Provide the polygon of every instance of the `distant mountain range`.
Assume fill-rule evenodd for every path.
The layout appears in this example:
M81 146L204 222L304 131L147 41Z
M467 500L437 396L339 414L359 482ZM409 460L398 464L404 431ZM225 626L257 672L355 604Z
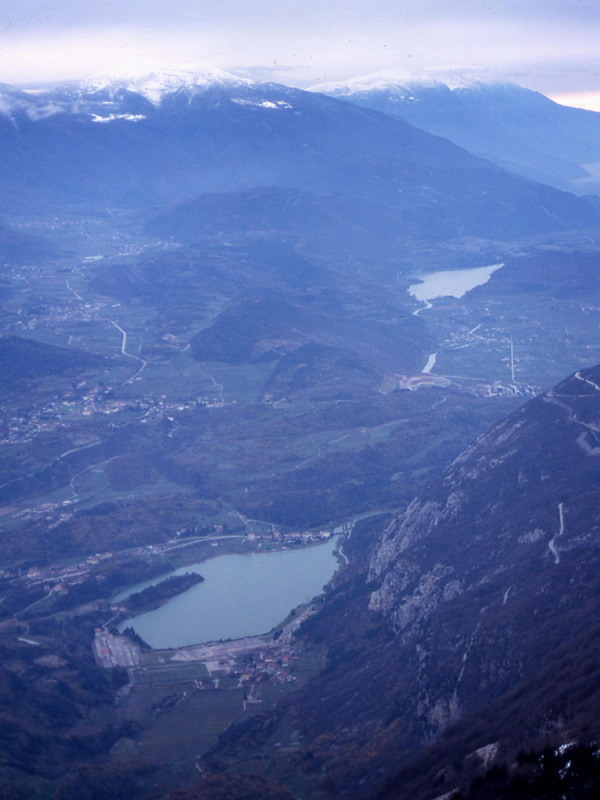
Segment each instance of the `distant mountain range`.
M28 93L5 85L0 88L0 155L1 203L6 206L33 202L52 205L75 202L136 208L190 200L202 194L245 191L263 187L278 187L329 196L342 194L353 201L337 200L346 216L352 203L376 203L392 211L395 229L440 239L462 235L504 239L596 225L600 217L600 203L571 196L512 175L448 142L424 132L402 120L320 95L275 84L254 83L219 72L166 72L160 75L144 75L45 88ZM352 211L360 223L373 214L372 206Z
M248 81L216 70L165 70L24 91L0 85L0 213L33 216L54 237L76 245L79 268L66 258L41 262L29 274L7 269L0 291L9 300L6 327L40 337L0 336L0 386L5 393L40 388L61 427L21 429L3 490L3 508L28 514L5 528L5 552L24 563L135 547L168 539L202 516L213 528L217 513L300 529L347 521L352 533L337 540L343 567L296 632L307 666L297 693L282 689L280 705L242 716L208 751L192 750L191 773L207 767L222 796L288 797L262 779L241 776L246 766L294 786L298 796L430 800L520 796L508 793L467 795L472 779L510 781L527 757L600 736L600 517L600 366L581 370L493 426L443 471L468 440L532 390L521 376L545 374L537 362L590 364L597 354L597 239L600 199L561 191L589 180L582 164L600 159L598 115L566 109L520 87L363 84L319 87L322 93ZM131 748L153 719L180 706L170 687L147 703L141 723L102 729L132 706L113 706L119 675L110 686L93 667L89 642L104 611L51 618L33 596L11 611L5 595L4 617L14 614L13 641L0 671L11 728L3 740L6 766L28 775L29 759L41 753L30 780L61 778L87 757L106 761L113 742ZM432 300L421 315L405 289L423 270L498 263L506 252L505 266L468 297ZM0 223L0 259L45 255L38 241ZM77 652L88 703L106 702L78 721L78 704L67 702ZM109 221L97 234L52 226L86 218ZM41 342L64 340L121 354L112 359ZM68 497L68 518L62 506L34 516L33 500ZM136 797L159 792L160 781L139 761L144 787ZM81 383L69 414L62 409L63 387ZM157 751L171 782L182 775L159 745ZM106 390L76 376L102 367ZM55 797L77 795L77 784L64 784ZM463 371L441 370L442 359L467 366ZM114 782L113 795L133 794L126 783ZM62 736L76 721L82 736ZM44 738L28 738L31 724Z
M338 83L318 84L312 90L345 100L361 107L374 109L403 118L418 128L448 139L482 158L488 159L510 171L579 194L600 193L600 113L559 105L540 93L509 83L448 83L399 77L383 72Z

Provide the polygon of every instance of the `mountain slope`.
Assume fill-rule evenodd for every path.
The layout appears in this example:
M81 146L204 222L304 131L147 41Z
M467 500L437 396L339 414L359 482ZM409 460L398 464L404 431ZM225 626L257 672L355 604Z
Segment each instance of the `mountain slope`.
M302 241L304 249L340 258L340 253L346 259L353 254L367 254L371 262L376 251L383 249L388 260L398 249L402 237L431 237L431 227L427 220L407 211L399 212L381 203L341 194L321 194L300 189L263 186L244 191L204 194L196 198L164 208L159 214L151 216L144 229L149 234L186 243L192 243L205 238L216 237L227 240L288 238Z
M419 356L427 337L412 314L396 312L396 318L390 323L361 319L332 303L322 303L320 308L315 302L298 301L292 302L274 294L267 294L230 305L210 326L194 336L191 341L193 357L200 360L240 363L248 361L270 361L290 353L297 348L310 342L350 351L368 363L379 368L402 367L413 372L418 368Z
M56 375L75 374L83 370L103 366L107 360L103 357L74 348L70 349L50 345L31 339L27 339L13 335L2 335L0 339L0 386L6 389L18 385L25 380L39 380L46 375Z
M600 446L600 366L575 374L548 393L532 400L487 432L447 468L443 478L388 525L382 540L373 548L367 573L363 573L364 552L374 532L361 527L343 546L355 566L341 576L320 613L304 624L299 636L309 645L326 648L325 668L288 707L312 760L303 768L317 780L323 771L339 796L372 797L377 784L388 778L381 797L432 799L469 782L483 767L476 750L494 744L485 766L515 758L518 750L599 736L598 650L600 531L597 504Z
M535 399L485 434L448 468L442 481L425 496L414 501L401 519L390 526L371 560L370 580L377 584L370 597L370 608L386 617L403 648L419 651L417 670L413 713L426 737L438 735L447 725L537 675L544 660L590 632L600 608L597 577L600 560L600 521L597 516L598 457L600 453L600 367L574 374L548 394ZM555 687L555 708L548 711L550 725L570 716L573 708L558 706Z
M7 263L13 263L21 261L26 261L37 257L46 256L53 254L51 246L41 238L21 232L0 219L0 262Z
M468 235L508 238L597 224L600 213L595 204L515 177L445 141L427 134L398 119L309 92L272 84L261 84L229 79L184 80L180 75L180 85L147 82L60 87L29 95L5 86L0 94L0 173L3 201L20 200L24 192L41 202L79 201L134 207L185 200L209 192L231 192L263 186L291 188L327 195L338 193L389 206L396 211L399 226L417 217L434 238Z
M598 193L600 185L594 166L590 171L586 167L600 161L600 113L562 106L541 94L513 84L481 83L451 86L441 82L403 80L383 73L342 83L316 85L313 90L349 101L357 105L401 117L417 127L447 139L478 155L526 177L578 193Z

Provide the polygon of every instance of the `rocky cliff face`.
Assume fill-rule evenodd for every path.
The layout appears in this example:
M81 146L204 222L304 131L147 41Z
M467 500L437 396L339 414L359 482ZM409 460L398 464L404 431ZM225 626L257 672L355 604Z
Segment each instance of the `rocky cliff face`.
M593 572L600 564L600 518L598 512L598 479L600 475L600 367L578 372L550 392L533 400L482 436L447 468L442 480L427 495L413 500L405 514L390 524L370 560L370 609L384 615L402 646L418 654L418 685L422 700L414 710L424 723L422 728L435 736L451 721L534 675L541 659L549 655L554 648L582 633L590 619L579 610L589 603L595 607L599 586Z
M343 545L351 564L339 575L320 612L309 619L298 633L304 642L325 648L325 668L290 701L289 721L306 747L301 769L317 784L325 779L335 797L387 800L448 800L493 765L514 763L518 752L600 735L600 520L597 482L600 477L600 366L577 373L546 394L531 401L483 435L448 467L442 478L388 525L381 540L373 522L361 524Z

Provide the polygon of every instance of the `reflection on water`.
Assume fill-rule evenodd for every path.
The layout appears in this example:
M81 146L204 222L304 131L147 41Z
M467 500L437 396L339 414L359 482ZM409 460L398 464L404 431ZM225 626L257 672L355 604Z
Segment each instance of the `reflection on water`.
M129 625L153 648L171 648L204 642L266 633L285 618L292 609L318 595L337 569L337 561L333 554L335 540L331 539L323 545L264 553L226 555L180 569L171 574L198 572L205 578L204 582L171 599L161 607L121 623L120 630Z

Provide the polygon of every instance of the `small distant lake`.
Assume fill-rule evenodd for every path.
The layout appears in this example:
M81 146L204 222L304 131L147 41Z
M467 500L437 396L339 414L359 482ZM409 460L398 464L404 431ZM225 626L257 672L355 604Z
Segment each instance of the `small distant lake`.
M183 593L172 598L161 607L122 622L118 630L131 626L154 649L174 648L222 639L238 638L266 633L283 620L292 609L320 594L337 569L338 563L333 553L336 542L333 538L321 545L269 552L225 555L179 569L160 578L131 588L126 592L115 596L112 602L172 575L194 572L201 574L206 580Z
M501 263L488 266L459 270L433 272L418 276L421 282L409 286L407 291L420 301L424 302L440 297L451 296L459 298L477 286L485 284L493 273L505 265Z

